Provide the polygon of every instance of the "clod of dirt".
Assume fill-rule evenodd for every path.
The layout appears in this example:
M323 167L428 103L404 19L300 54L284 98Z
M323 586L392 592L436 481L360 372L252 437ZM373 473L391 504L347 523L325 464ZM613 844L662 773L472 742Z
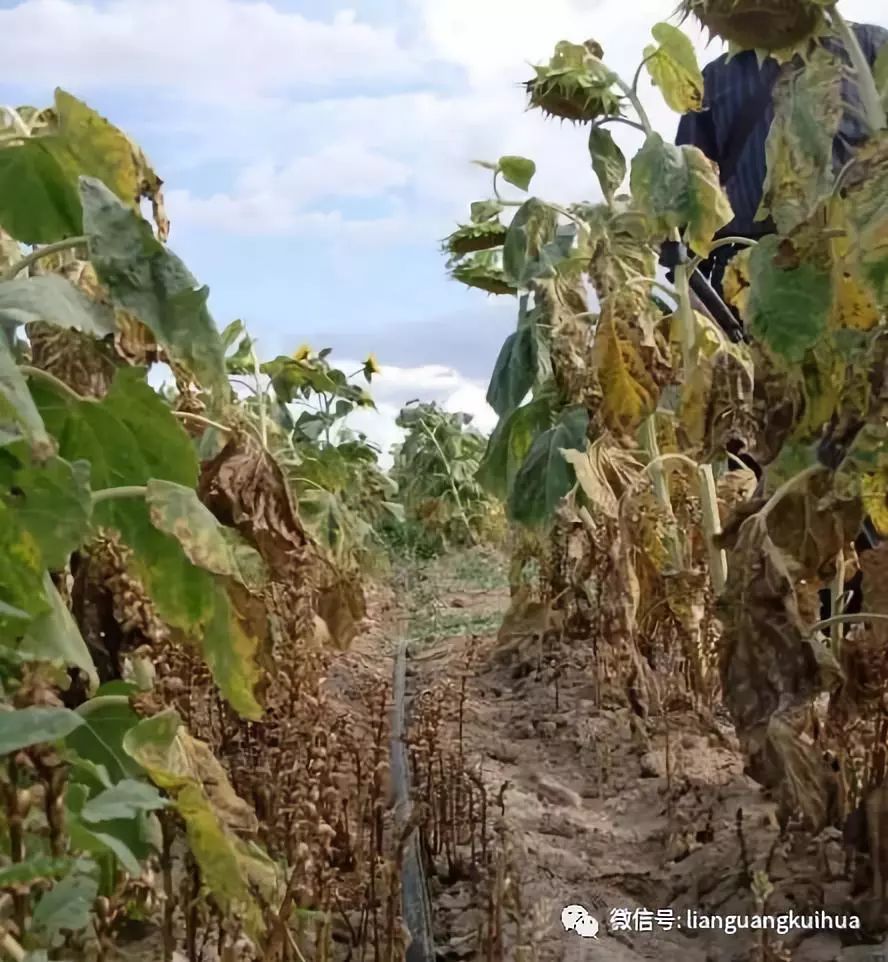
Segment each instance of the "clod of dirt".
M535 772L530 775L530 781L540 798L551 803L568 807L577 808L582 807L582 800L580 795L551 776Z

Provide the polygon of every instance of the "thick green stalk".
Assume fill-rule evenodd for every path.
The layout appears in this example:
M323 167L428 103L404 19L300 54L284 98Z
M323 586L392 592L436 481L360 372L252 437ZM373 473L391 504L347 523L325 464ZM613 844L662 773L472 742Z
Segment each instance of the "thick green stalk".
M52 254L79 247L88 243L88 236L78 236L46 245L32 252L13 264L0 276L0 280L12 280L22 271L30 267L39 260Z
M870 65L858 41L856 34L834 4L829 9L830 18L849 55L856 77L860 99L863 107L863 112L871 133L875 134L886 127L886 116Z

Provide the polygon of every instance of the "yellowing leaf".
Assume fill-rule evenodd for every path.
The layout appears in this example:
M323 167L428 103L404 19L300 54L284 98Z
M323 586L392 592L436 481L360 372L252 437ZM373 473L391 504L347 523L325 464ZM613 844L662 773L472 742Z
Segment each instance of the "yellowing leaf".
M888 470L877 473L865 475L861 479L861 497L865 510L869 516L878 534L883 537L888 537Z
M153 479L148 482L146 498L152 523L155 527L177 539L192 563L216 574L233 578L250 588L260 588L267 580L267 571L261 557L236 530L220 524L210 510L200 502L194 489L169 481Z
M683 31L667 23L658 23L652 29L652 33L659 46L648 46L644 52L645 63L654 84L659 87L667 104L676 112L683 113L701 110L703 102L704 81L692 43Z
M222 694L229 703L242 717L255 721L262 717L262 708L257 700L255 692L262 675L255 660L260 641L250 633L248 623L239 616L223 586L219 585L216 590L215 612L203 635L203 650L204 658Z
M594 363L603 392L601 412L607 426L620 435L631 434L656 407L658 395L657 388L634 344L620 332L617 321L612 310L605 305L599 320L593 349Z
M253 833L257 827L255 813L232 789L224 770L205 743L193 739L184 729L176 712L170 710L140 722L127 732L122 743L126 752L146 770L153 781L172 795L179 813L185 821L190 847L200 868L203 881L222 907L243 919L248 933L254 938L262 933L264 926L261 910L251 891L253 885L270 902L279 894L279 878L273 862L257 847L248 845L235 834L235 829Z
M156 175L144 165L144 155L137 151L124 133L84 103L61 89L55 91L55 105L60 143L55 155L75 185L79 176L97 177L120 198L136 208L146 180L156 180Z
M750 248L746 248L738 254L731 258L726 268L723 280L723 291L727 302L737 310L742 317L746 318L750 283L749 272Z
M767 172L758 219L764 219L770 213L779 231L785 235L810 218L825 197L829 196L834 182L833 167L833 143L842 115L841 85L842 73L828 53L821 48L809 61L803 71L791 71L779 80L774 93L775 115L766 144Z
M872 330L879 322L880 313L870 290L865 287L851 274L843 273L835 285L831 320L831 325L836 328L864 331Z
M716 167L698 148L686 145L680 147L666 143L658 133L650 134L632 162L630 181L632 194L638 210L644 212L661 236L666 237L674 228L683 229L688 246L697 254L705 258L710 252L714 235L734 218L733 211L720 183Z
M872 288L878 303L883 307L888 305L888 206L885 199L888 195L888 133L883 132L859 149L854 164L847 175L846 210L851 226L852 250L862 276Z

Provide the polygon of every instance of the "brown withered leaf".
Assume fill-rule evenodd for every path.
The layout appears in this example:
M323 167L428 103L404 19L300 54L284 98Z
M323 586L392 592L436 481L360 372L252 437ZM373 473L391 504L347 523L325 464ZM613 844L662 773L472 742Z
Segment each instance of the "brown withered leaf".
M882 542L876 549L862 553L859 558L859 565L862 572L862 590L865 601L865 611L873 613L888 616L888 542ZM877 643L888 646L888 623L881 620L872 621L869 629Z
M222 523L237 528L244 537L257 548L275 580L282 581L302 576L311 551L309 538L298 515L296 505L282 470L273 457L247 434L233 434L221 452L214 458L203 463L198 488L200 499Z
M366 601L356 572L350 575L331 572L334 576L318 591L315 606L317 614L323 621L329 634L329 639L340 651L349 648L356 635L361 622L366 614Z
M742 743L757 729L760 733L778 711L806 702L821 690L820 667L808 641L809 630L802 618L790 568L790 561L753 517L743 522L728 558L729 580L720 602L724 630L719 660L722 689Z

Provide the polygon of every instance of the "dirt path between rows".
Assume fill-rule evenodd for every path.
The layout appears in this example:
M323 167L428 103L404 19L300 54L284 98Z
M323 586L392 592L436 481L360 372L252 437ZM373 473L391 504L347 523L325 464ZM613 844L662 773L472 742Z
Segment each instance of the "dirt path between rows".
M459 625L494 625L509 601L503 586L480 589L450 583L435 595L436 624L454 628L413 644L407 684L414 696L447 680L459 680L469 656L478 665L466 676L461 727L465 765L483 781L490 799L503 799L502 826L515 852L526 915L517 942L513 926L505 933L506 959L546 962L663 960L667 962L756 962L790 958L799 962L880 962L884 946L843 944L859 939L856 933L769 933L763 947L761 933L693 930L687 916L757 915L749 880L763 868L773 888L764 911L770 915L826 908L834 914L845 912L847 881L823 881L843 871L842 839L832 836L815 841L798 834L780 844L773 806L744 774L730 725L721 719L706 726L691 714L671 714L667 728L663 718L641 718L629 708L598 706L588 669L567 667L555 684L533 676L512 678L513 670L494 662L495 632L459 631ZM431 878L437 952L441 960L488 960L475 935L486 914L474 881ZM376 625L344 660L379 675L389 669L394 637L417 617L405 611L405 594L397 593L375 609ZM596 940L562 929L561 908L574 902L584 906L602 925ZM630 918L628 930L608 927L615 908Z

